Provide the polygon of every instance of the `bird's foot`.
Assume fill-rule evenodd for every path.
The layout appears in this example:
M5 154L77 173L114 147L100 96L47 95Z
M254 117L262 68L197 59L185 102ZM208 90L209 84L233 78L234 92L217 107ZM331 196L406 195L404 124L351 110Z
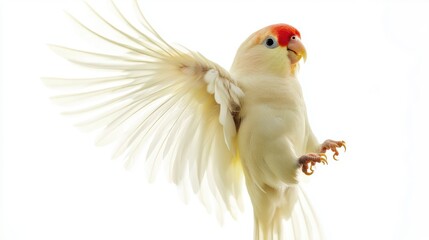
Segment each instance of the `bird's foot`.
M312 175L314 171L313 169L313 165L314 167L316 163L328 164L326 155L323 153L309 153L302 156L298 159L298 162L301 166L302 164L302 171L307 175Z
M323 142L321 146L321 153L326 153L327 150L330 150L335 153L334 154L333 156L334 160L338 160L337 157L339 154L337 147L338 148L344 147L344 153L346 150L346 145L345 141L337 141L331 140L327 140Z

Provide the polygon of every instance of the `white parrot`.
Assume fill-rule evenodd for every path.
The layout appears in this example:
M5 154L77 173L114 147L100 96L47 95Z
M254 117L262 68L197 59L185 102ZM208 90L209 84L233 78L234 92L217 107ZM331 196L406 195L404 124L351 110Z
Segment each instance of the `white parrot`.
M81 26L99 39L122 51L114 54L80 50L54 45L50 46L54 51L74 63L90 68L107 70L108 76L85 78L44 78L45 83L50 86L73 87L74 93L53 97L60 102L88 104L82 108L68 112L68 114L89 114L91 119L82 123L82 127L103 128L97 143L102 144L117 142L115 157L123 156L131 162L138 158L145 159L149 166L150 174L154 175L160 165L167 165L171 180L180 187L191 187L207 207L215 207L217 212L228 211L233 217L241 206L241 193L244 179L254 212L254 238L259 240L278 239L321 239L322 234L313 211L299 185L299 176L301 171L310 176L316 163L327 163L325 152L332 149L335 159L339 153L337 148L345 147L345 142L329 140L319 144L310 127L301 88L296 76L299 61L306 58L306 51L301 41L300 32L288 24L277 24L266 27L250 35L238 49L235 59L229 72L196 52L173 47L161 38L143 16L139 4L135 0L137 21L132 21L113 3L117 15L123 22L122 26L114 25L88 5L98 20L104 23L112 36L92 29L72 17Z

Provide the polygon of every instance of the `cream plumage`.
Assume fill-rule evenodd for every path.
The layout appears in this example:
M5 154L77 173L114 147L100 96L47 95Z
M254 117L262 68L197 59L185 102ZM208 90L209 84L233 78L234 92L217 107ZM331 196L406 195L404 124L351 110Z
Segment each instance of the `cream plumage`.
M254 208L255 224L255 239L319 239L321 234L315 216L304 194L298 185L299 166L307 174L311 174L313 165L318 162L326 163L325 150L333 150L338 156L337 148L343 146L345 142L328 140L320 146L310 129L300 86L295 74L299 60L306 57L305 49L300 40L300 33L294 28L285 24L272 25L253 33L239 48L230 72L195 52L176 48L165 42L143 17L140 6L136 0L139 24L131 21L114 5L114 9L124 24L120 27L111 23L90 7L99 20L107 26L114 35L110 37L87 26L74 18L76 22L93 35L115 47L123 50L123 54L112 54L80 50L58 46L51 46L54 51L74 63L92 68L106 70L116 73L109 76L80 79L56 78L45 78L46 85L74 87L78 92L55 97L56 101L77 104L83 103L84 107L67 113L91 115L91 119L80 124L82 127L103 128L97 143L104 144L117 141L118 146L114 157L124 157L130 162L140 158L147 161L151 176L156 174L159 165L167 164L172 181L180 187L191 187L194 193L199 194L207 208L214 207L219 214L225 209L235 216L237 208L241 208L241 190L244 178Z

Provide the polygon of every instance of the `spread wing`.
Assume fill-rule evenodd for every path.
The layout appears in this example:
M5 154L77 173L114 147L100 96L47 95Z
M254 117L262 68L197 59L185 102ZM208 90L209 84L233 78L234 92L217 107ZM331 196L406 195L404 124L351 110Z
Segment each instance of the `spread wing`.
M126 158L128 163L138 159L146 161L151 176L155 176L160 165L167 166L171 181L182 187L190 186L195 193L200 195L207 207L226 209L233 215L239 202L242 183L242 170L234 149L234 142L238 121L236 117L240 107L240 98L243 94L226 70L195 52L175 48L163 40L144 18L136 1L136 7L139 24L130 22L115 5L115 11L123 23L120 27L111 23L89 6L98 20L106 26L113 38L88 27L78 20L72 17L80 26L100 40L122 50L122 54L113 54L80 50L58 46L50 46L53 50L73 63L95 69L105 70L109 76L82 79L60 78L44 78L48 86L67 88L75 91L54 98L57 102L77 104L81 108L65 113L71 115L76 114L90 116L90 119L78 125L89 129L102 128L97 144L117 143L117 149L114 156Z

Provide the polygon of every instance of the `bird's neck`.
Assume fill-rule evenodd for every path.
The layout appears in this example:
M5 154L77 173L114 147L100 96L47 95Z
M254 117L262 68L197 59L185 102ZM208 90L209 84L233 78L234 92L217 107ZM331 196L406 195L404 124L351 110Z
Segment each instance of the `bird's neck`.
M268 74L244 74L232 75L233 78L237 80L239 87L245 92L244 100L248 103L277 105L278 103L282 107L286 106L289 107L300 107L304 104L301 87L295 75L281 76L273 74Z

